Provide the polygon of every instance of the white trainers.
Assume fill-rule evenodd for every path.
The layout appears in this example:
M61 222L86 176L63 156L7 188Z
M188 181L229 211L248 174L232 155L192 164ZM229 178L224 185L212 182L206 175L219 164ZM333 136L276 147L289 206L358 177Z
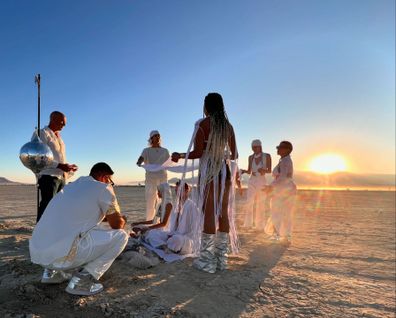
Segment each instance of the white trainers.
M72 275L64 272L60 270L54 270L46 268L45 268L42 276L41 283L46 284L59 284L66 281L70 279Z
M101 292L104 288L103 285L94 280L94 278L90 275L82 275L79 273L72 277L68 285L65 290L67 293L75 295L86 296L94 295Z

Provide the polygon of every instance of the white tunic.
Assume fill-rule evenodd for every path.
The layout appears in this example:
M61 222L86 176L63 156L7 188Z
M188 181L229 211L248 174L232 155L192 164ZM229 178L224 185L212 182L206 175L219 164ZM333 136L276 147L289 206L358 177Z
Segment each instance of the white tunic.
M156 164L161 165L168 160L170 156L169 152L166 148L158 147L148 147L143 150L141 156L144 160L145 165L146 164ZM161 170L154 172L146 171L146 182L148 181L160 179L162 180L167 178L167 174L165 170Z
M32 236L29 243L30 253L32 262L45 266L72 257L72 247L92 229L100 223L106 215L114 213L119 213L119 207L112 187L104 183L100 182L89 176L85 177L81 177L74 182L69 184L50 201L42 217L34 229Z
M290 190L295 192L296 191L296 187L293 181L293 163L290 156L289 155L280 159L279 163L278 164L273 170L273 175L274 179L271 184L274 188L275 191L286 188Z

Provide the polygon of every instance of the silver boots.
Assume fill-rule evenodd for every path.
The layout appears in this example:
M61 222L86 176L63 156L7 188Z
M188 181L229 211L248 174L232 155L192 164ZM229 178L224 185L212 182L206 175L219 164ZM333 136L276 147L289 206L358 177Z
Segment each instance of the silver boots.
M71 278L71 274L66 273L60 270L56 270L45 268L43 273L42 276L41 283L48 284L58 284L66 281L70 279Z
M193 262L193 267L200 270L210 273L215 273L217 265L215 253L215 234L202 233L201 242L200 257Z
M215 254L217 262L217 270L223 270L227 269L227 262L228 254L227 256L228 251L229 241L229 234L225 232L217 232L215 243Z

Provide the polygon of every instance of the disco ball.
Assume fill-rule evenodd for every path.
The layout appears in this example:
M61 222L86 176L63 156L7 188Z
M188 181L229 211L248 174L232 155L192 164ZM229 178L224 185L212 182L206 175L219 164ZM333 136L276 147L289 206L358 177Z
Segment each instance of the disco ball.
M53 163L54 158L51 149L47 145L42 142L36 132L33 137L31 141L21 147L19 157L24 166L33 171L33 173L37 174L41 171L46 168Z

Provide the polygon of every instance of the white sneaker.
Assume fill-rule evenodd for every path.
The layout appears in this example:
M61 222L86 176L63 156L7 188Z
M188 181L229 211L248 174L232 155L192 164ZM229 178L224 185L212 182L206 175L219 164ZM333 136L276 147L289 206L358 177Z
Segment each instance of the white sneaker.
M60 270L54 270L46 268L45 268L42 276L41 283L46 284L59 284L66 281L70 279L72 275L64 272Z
M79 274L77 274L73 276L65 290L67 293L75 295L87 296L94 295L101 292L104 288L103 285L95 281L91 275L82 275L78 273Z

